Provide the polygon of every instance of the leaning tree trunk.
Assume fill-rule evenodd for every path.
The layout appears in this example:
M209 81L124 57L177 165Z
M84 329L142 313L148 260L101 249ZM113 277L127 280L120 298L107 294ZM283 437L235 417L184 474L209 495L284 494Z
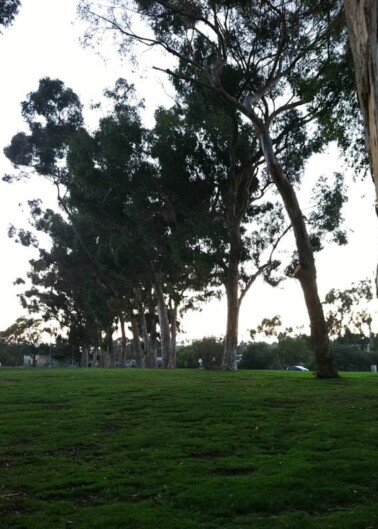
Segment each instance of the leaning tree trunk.
M269 132L265 125L259 122L260 139L262 148L269 172L282 198L293 228L299 259L299 263L296 269L296 276L300 282L303 291L310 322L312 347L316 360L318 378L336 378L338 374L335 368L330 346L327 327L321 302L318 294L315 262L311 243L303 216L293 186L285 174L275 155Z
M378 4L378 0L344 0L350 43L353 55L358 96L364 118L366 135L366 141L370 157L372 175L375 183L376 195L378 201L378 32Z
M226 282L227 312L227 323L224 348L221 368L225 370L237 370L237 364L238 327L239 321L239 270L240 248L240 226L236 219L235 221L229 223L230 245L230 250L229 259Z

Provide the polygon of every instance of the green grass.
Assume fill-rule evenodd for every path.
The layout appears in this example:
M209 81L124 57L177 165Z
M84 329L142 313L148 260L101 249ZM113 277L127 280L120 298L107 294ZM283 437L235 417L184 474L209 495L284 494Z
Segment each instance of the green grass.
M373 374L344 374L340 380L316 380L308 373L282 372L247 372L229 373L194 370L157 371L119 370L8 370L0 369L0 529L197 529L329 529L378 529L378 376Z

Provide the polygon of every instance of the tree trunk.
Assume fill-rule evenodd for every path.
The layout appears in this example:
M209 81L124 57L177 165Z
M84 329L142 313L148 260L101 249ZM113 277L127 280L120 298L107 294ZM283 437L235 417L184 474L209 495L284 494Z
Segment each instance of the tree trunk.
M106 366L106 360L105 356L106 356L102 346L100 346L100 364L101 368L105 368Z
M89 353L88 349L90 349L86 346L83 346L82 350L81 361L81 366L84 368L88 368Z
M303 291L310 321L312 346L316 361L318 378L334 378L338 376L335 368L330 346L327 327L317 288L316 269L311 243L300 207L293 186L284 173L281 166L276 158L269 132L265 126L259 123L260 139L262 148L269 172L282 198L293 228L299 258L299 262L296 272L296 276L299 280Z
M151 302L149 305L149 325L150 347L150 356L148 359L148 366L151 368L157 368L157 336L155 316L155 307Z
M230 250L226 282L227 310L227 323L224 348L221 368L225 370L237 370L237 364L238 327L239 317L239 271L240 249L240 223L235 218L233 222L229 222L230 246Z
M366 135L366 142L370 157L372 175L375 184L376 194L378 201L378 32L377 21L378 11L377 0L344 0L350 43L353 55L358 96L364 118Z
M143 305L140 289L138 288L135 292L139 313L140 323L142 331L144 350L144 354L142 358L142 363L141 367L145 367L146 361L147 359L147 365L150 357L150 341L148 331L144 303Z
M132 315L131 319L131 323L133 339L133 345L136 364L136 366L140 368L141 366L142 350L141 348L140 337L138 320L138 316Z
M159 279L155 277L154 285L155 289L155 294L157 302L160 332L162 354L163 360L163 367L168 368L173 368L177 366L174 363L172 347L171 338L167 308L165 302L163 292Z
M126 337L125 320L122 314L120 314L119 318L120 322L121 336L121 342L120 363L120 367L124 368L125 367L126 355Z
M107 352L109 360L109 367L114 369L115 365L115 356L112 336L113 336L112 326L111 325L107 328L106 333L106 338Z
M177 328L177 306L173 301L174 305L170 310L170 327L171 339L172 359L172 364L174 368L177 364L176 351Z

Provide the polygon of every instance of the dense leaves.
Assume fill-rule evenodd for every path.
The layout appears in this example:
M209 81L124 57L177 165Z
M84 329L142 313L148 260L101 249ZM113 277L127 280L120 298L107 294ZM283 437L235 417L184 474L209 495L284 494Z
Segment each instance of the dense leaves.
M324 317L317 290L314 251L320 249L326 232L338 243L346 243L345 233L340 229L341 207L346 198L341 175L336 175L334 187L321 178L316 186L314 211L306 218L302 213L296 195L308 158L342 134L330 125L332 111L351 88L341 1L276 2L264 1L259 3L191 1L179 3L166 0L155 2L136 1L127 5L117 1L109 8L98 2L81 2L81 13L92 24L113 29L122 47L128 47L132 41L161 47L175 58L175 65L165 70L177 91L177 103L170 109L157 109L155 128L145 130L139 113L144 104L137 99L134 89L126 80L120 79L113 90L105 91L109 102L95 131L84 128L80 99L59 80L41 79L38 91L30 94L21 109L30 131L16 135L5 152L17 167L31 168L57 185L59 203L65 214L55 235L47 213L36 213L35 226L56 238L45 271L53 269L57 277L77 261L84 273L79 286L88 291L80 305L96 326L100 318L108 338L115 320L132 322L135 344L140 340L136 335L143 330L143 347L148 351L147 307L154 292L159 321L162 347L168 357L167 365L173 366L178 311L194 306L193 291L201 300L222 285L227 295L228 315L223 368L233 369L236 357L238 313L245 294L260 275L275 286L282 278L280 259L274 256L280 241L291 228L294 232L297 252L288 268L301 283L310 317L319 376L335 376ZM334 64L338 67L343 78L342 88L331 79ZM72 301L77 280L70 279L65 286ZM140 19L149 24L152 33L141 35ZM286 227L279 194L290 220ZM67 267L61 247L71 261ZM19 240L33 241L20 232ZM38 282L38 265L32 280Z
M0 3L0 25L7 27L7 26L11 25L19 10L21 4L21 0L2 0Z

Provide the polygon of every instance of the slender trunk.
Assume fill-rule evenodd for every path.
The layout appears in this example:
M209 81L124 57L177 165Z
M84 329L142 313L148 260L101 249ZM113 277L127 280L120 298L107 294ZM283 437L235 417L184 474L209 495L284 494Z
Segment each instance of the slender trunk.
M109 361L109 367L114 369L115 365L115 358L113 341L112 336L113 334L112 327L111 325L107 328L106 333L106 340L107 350Z
M105 368L106 364L105 352L104 351L101 345L100 348L100 364L101 368Z
M146 359L146 350L148 350L149 344L149 339L148 334L146 330L146 323L144 311L143 312L139 312L138 317L139 327L142 331L141 353L140 362L140 367L143 368L145 367Z
M221 368L227 370L237 370L237 364L238 327L239 313L239 271L240 249L240 223L236 218L234 221L229 223L230 245L229 261L226 282L227 310L227 323L224 348Z
M299 264L296 271L296 276L299 280L303 291L310 321L312 345L317 365L317 377L322 378L334 378L338 376L335 368L330 346L327 327L317 288L316 269L311 243L303 216L293 187L276 158L269 133L266 127L260 127L260 139L265 159L271 176L282 198L293 228L299 259Z
M151 303L149 307L149 311L150 323L149 327L150 345L150 358L148 359L149 367L152 368L157 368L157 336L155 316L155 307Z
M145 367L146 361L147 359L147 367L148 365L148 360L150 357L150 343L145 312L145 308L142 299L139 287L135 292L138 305L139 315L142 332L144 348L144 354L142 359L142 363L141 367Z
M134 315L132 315L131 319L131 323L133 339L133 345L136 364L136 365L139 369L141 366L142 352L140 338L139 326L138 321L138 317Z
M376 190L376 195L378 200L378 51L378 9L377 0L344 0L345 10L351 47L354 61L356 82L360 106L364 117L367 147L370 154L371 170Z
M82 350L81 361L81 367L86 368L88 368L88 364L89 356L88 348L87 346L83 346Z
M159 280L155 276L154 288L155 286L155 294L157 302L160 332L161 342L162 355L163 359L163 367L168 368L172 368L176 367L174 363L170 331L168 314L167 309L165 302L162 288Z
M119 318L120 322L121 336L121 341L120 362L120 367L124 368L125 367L126 355L126 337L125 320L122 314L120 314Z
M170 328L171 338L172 358L172 365L175 367L177 364L176 350L177 332L177 306L174 302L174 307L170 309Z

